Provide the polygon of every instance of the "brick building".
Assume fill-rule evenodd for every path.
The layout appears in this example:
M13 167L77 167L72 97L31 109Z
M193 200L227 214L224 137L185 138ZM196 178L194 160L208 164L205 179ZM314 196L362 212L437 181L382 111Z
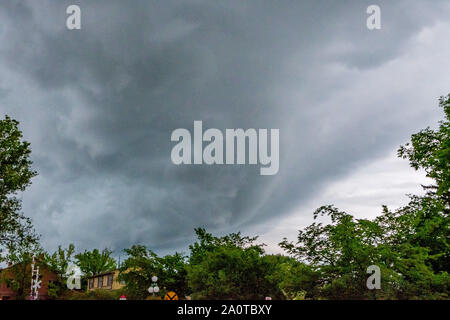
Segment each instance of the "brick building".
M26 299L29 299L30 285L31 267L29 264L25 266L16 265L12 266L11 263L9 266L3 269L0 269L0 300L14 300L16 297L16 293L11 287L11 281L14 281L12 276L13 268L23 268L23 272L30 274L30 276L24 278L24 282L23 287L26 294ZM39 300L44 300L48 299L48 287L49 283L56 281L57 277L56 274L48 270L48 268L43 265L39 265L39 269L41 284L41 288L38 290L39 294Z

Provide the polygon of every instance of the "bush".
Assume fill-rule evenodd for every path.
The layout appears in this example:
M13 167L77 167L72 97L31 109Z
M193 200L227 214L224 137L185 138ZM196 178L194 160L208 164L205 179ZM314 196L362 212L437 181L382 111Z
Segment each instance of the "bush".
M71 300L119 300L120 296L125 293L121 290L110 290L96 289L98 290L83 291L85 292L76 291L72 291L66 298L66 299Z

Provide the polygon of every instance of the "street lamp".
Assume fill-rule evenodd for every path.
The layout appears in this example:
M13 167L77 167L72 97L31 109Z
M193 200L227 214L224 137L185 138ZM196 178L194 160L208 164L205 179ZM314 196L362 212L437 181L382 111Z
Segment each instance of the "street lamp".
M157 280L158 280L157 276L154 276L151 278L152 282L151 286L148 288L148 292L152 294L154 296L156 295L154 294L159 292L159 287L157 285Z

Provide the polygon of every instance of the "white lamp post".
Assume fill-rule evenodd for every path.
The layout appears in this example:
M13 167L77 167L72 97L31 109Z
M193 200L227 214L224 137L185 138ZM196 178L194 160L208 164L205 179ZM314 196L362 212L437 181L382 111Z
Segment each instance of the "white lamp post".
M155 293L159 293L159 287L157 285L157 280L158 280L157 276L154 276L151 278L152 282L151 286L148 288L148 292L151 293L154 297Z

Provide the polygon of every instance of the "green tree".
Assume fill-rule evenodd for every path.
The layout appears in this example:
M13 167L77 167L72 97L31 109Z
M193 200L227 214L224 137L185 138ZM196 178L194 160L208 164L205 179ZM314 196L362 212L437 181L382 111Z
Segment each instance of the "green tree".
M258 250L262 255L263 251L264 244L254 244L258 237L254 237L242 236L240 232L236 233L232 233L221 237L216 237L211 234L206 232L205 228L197 228L193 231L195 231L198 241L193 244L189 246L191 253L189 259L189 263L194 263L203 259L204 254L209 251L212 251L217 248L222 247L233 247L242 248L253 247Z
M435 130L427 128L411 136L411 142L401 147L398 151L399 156L408 159L415 170L424 169L428 177L434 180L435 184L423 187L428 191L424 197L412 196L409 205L399 211L399 214L408 216L413 230L412 236L407 239L411 245L423 247L427 249L427 263L431 265L436 272L450 271L450 247L449 243L450 235L449 220L450 208L450 95L440 98L439 103L445 114L444 120L439 122L439 128Z
M156 253L142 245L136 245L124 250L127 255L126 259L120 267L120 271L119 280L126 282L126 290L129 296L136 299L143 299L149 295L147 290L152 283L151 277L155 276L159 277L157 282L161 295L168 291L175 291L181 298L187 293L186 280L186 273L185 269L186 257L180 253L176 253L172 255L167 255L163 257L159 257Z
M85 276L90 276L114 270L117 268L115 259L112 256L112 251L106 248L101 251L101 252L97 249L90 251L85 250L83 253L79 253L75 255L76 263L80 268L82 272Z
M18 127L19 123L6 115L4 120L0 120L0 257L7 247L20 246L37 242L38 238L33 229L30 219L24 216L21 212L21 201L17 197L17 192L26 190L24 189L31 184L31 178L38 174L30 168L32 164L30 157L31 150L28 142L22 140L22 134Z
M205 253L202 260L195 264L191 264L187 266L188 274L187 278L190 287L193 292L193 297L199 299L260 299L267 295L265 288L264 277L261 260L261 252L253 248L249 248L243 249L235 247L226 247L222 246L214 249Z
M444 111L444 120L439 122L439 127L436 131L429 128L429 127L411 136L411 142L401 147L398 151L399 156L409 160L412 167L417 170L424 169L428 177L432 178L437 184L426 188L433 190L449 205L450 187L450 94L444 98L444 96L439 99L439 105Z
M315 220L320 216L330 217L331 223L326 224L315 222L299 232L296 244L285 240L279 245L297 259L309 263L315 271L320 273L320 278L316 283L318 287L314 290L322 297L333 299L348 299L371 298L374 293L381 295L391 294L392 286L387 282L383 283L384 292L371 292L366 288L367 268L371 265L378 265L384 274L394 275L392 271L387 268L388 263L394 253L383 242L384 230L377 222L364 219L355 219L349 214L340 211L332 206L323 206L314 213ZM390 279L383 276L383 280Z
M270 288L269 282L266 278L267 273L266 270L268 262L263 260L263 244L254 244L258 237L251 237L243 236L239 233L234 233L221 237L216 237L201 228L195 229L198 241L189 247L191 252L189 259L189 263L186 267L187 271L187 281L193 297L199 299L261 299L265 296L273 293L274 289Z
M282 255L266 255L262 257L263 268L265 272L265 279L267 283L267 294L274 299L285 299L290 300L311 299L317 296L316 286L320 278L320 274L307 264L300 262L293 258Z
M68 267L74 262L73 257L75 250L74 244L70 244L65 250L60 245L55 253L44 253L43 260L49 270L53 272L57 275L57 280L49 285L49 298L55 299L61 297L67 290Z
M429 299L448 298L450 281L448 270L450 270L449 239L449 199L450 133L449 129L450 111L450 96L440 98L440 106L444 108L445 118L440 122L438 130L425 129L413 135L410 143L399 148L399 156L409 160L412 167L416 169L425 169L427 176L435 181L434 185L424 187L427 192L424 196L410 196L410 201L408 205L392 212L385 206L381 215L373 220L358 219L331 206L323 206L314 213L315 220L320 216L328 216L332 222L325 224L316 222L300 231L296 243L288 242L285 238L280 246L297 259L308 263L321 275L314 292L320 297L338 299L352 298ZM365 287L366 269L370 265L379 265L382 275L382 290L369 292Z

